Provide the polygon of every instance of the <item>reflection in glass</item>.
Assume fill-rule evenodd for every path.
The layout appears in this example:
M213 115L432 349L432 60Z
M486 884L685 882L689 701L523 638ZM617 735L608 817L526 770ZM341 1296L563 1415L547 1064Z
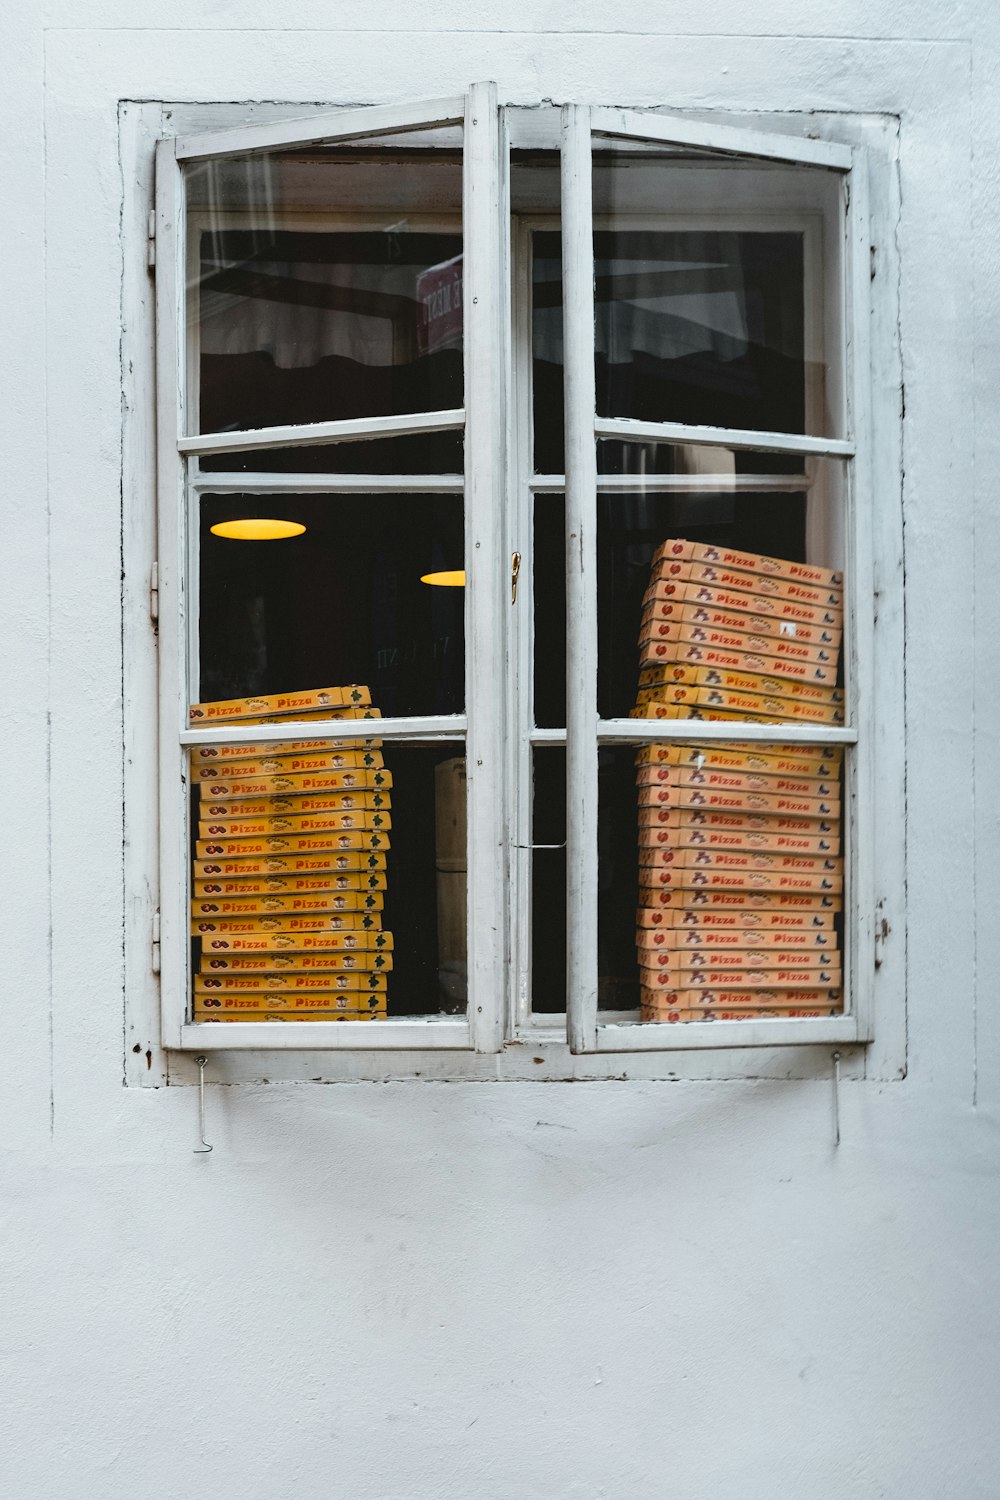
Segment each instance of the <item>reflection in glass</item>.
M201 431L220 431L462 407L463 291L460 134L454 150L394 150L378 144L274 153L213 161L187 169L188 221L196 252L197 280L188 290L193 372Z
M191 925L195 1021L370 1019L464 1013L467 995L467 888L465 758L461 743L428 745L365 739L306 738L279 744L195 746L190 752L192 847Z
M461 496L400 495L269 495L204 496L201 506L199 613L201 674L199 696L202 701L299 690L320 683L365 683L384 716L459 712L464 707L464 589L432 588L421 582L421 574L464 565L463 508ZM306 529L303 535L280 541L244 542L215 537L209 528L217 522L256 515L299 521Z

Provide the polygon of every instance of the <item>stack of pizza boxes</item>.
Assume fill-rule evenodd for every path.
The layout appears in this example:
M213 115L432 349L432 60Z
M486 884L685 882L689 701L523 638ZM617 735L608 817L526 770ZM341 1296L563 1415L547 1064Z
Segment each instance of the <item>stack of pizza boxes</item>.
M384 769L380 740L357 736L357 721L377 719L367 687L353 685L192 706L191 727L231 724L240 727L302 719L342 719L349 737L194 746L189 757L194 805L191 932L194 939L194 1021L384 1019L388 973L392 967L393 936L381 927L390 821L391 774Z
M762 743L758 746L709 742L647 745L637 754L640 872L637 942L643 1020L672 1021L827 1015L842 1010L842 961L837 919L843 897L840 747ZM843 689L837 684L843 620L842 577L837 571L672 538L656 551L641 620L639 689L633 716L827 726L845 723Z

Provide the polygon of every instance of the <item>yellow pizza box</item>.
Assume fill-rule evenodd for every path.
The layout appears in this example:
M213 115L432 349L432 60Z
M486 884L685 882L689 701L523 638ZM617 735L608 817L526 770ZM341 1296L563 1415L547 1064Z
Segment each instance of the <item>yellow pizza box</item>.
M692 680L683 673L692 668L700 666L723 671L736 671L835 688L838 678L837 653L832 653L833 661L829 664L772 656L744 647L717 647L641 636L639 642L639 664L642 674L658 671L660 675L648 681Z
M391 828L391 814L379 812L332 811L299 816L278 816L251 818L208 819L199 821L197 831L201 839L219 838L230 839L252 838L257 836L266 838L287 834L300 835L326 833L338 840L342 833L354 832L359 836L365 833L384 834Z
M643 720L664 720L681 719L690 721L727 722L734 725L751 723L776 726L795 721L806 722L815 722L812 715L801 711L797 713L777 711L788 707L791 700L769 700L774 707L771 711L747 711L739 709L704 707L698 705L655 702L635 707L629 713L628 718Z
M367 687L353 685L333 687L196 704L190 707L191 723L239 720L267 715L291 716L301 712L315 712L320 709L370 705L370 693Z
M731 986L733 994L763 990L782 991L807 989L821 991L828 988L840 989L843 980L839 960L825 968L802 966L760 970L703 970L682 975L671 971L639 968L640 988L654 991L658 988L677 991L689 1006L693 1002L691 996L698 993L713 993ZM739 1004L731 998L726 1004Z
M196 844L196 854L199 859L225 858L239 858L282 853L302 853L325 850L335 853L351 851L387 851L390 847L390 839L385 833L370 831L329 831L309 834L290 833L228 839L213 838L198 840Z
M387 975L358 970L351 972L244 974L194 975L195 996L208 995L219 992L289 992L315 990L330 992L372 993L387 990Z
M216 894L198 895L191 901L191 913L193 922L205 918L246 918L256 920L270 916L294 917L350 913L374 913L383 910L384 898L379 891L340 890L336 891L302 892L260 891L240 897L221 897Z
M775 1006L746 1008L740 1011L711 1008L702 1010L645 1004L640 1007L640 1018L642 1022L651 1024L732 1021L747 1021L757 1019L790 1019L823 1018L842 1014L842 1007L838 1005L824 1008L780 1007Z
M653 560L654 565L664 561L690 561L718 566L770 577L786 578L833 588L843 586L843 575L841 571L798 561L695 542L682 538L668 538L654 551Z
M807 641L782 633L781 625L767 619L751 620L734 615L727 617L737 623L725 627L708 625L662 613L673 605L648 605L641 614L639 639L640 653L661 661L671 649L687 652L722 652L755 653L765 658L786 661L803 669L818 667L828 670L836 670L840 652L840 641ZM682 614L685 607L677 605L675 613ZM757 624L771 628L758 631L754 628Z
M382 740L375 738L333 738L325 737L289 740L279 742L259 741L248 744L202 744L189 747L192 763L203 764L227 764L272 754L298 755L329 752L337 750L354 751L382 750Z
M649 584L643 597L643 605L660 601L699 605L712 609L835 630L842 630L843 614L842 605L830 606L806 603L801 601L691 583L654 580Z
M638 950L651 955L663 951L693 952L710 950L716 952L739 950L757 952L774 951L828 953L838 951L839 940L832 926L815 929L807 926L790 930L786 927L761 929L736 926L721 928L688 928L678 927L654 928L639 926L636 930L636 945ZM650 961L645 967L655 967Z
M314 1011L328 1011L359 1016L385 1013L387 1001L384 991L371 993L354 990L333 990L321 987L298 992L279 989L269 992L265 990L252 991L223 989L195 997L195 1005L209 1011L252 1011L270 1007L285 1013L291 1010Z
M674 684L640 689L636 696L636 708L646 708L661 703L703 709L720 709L734 711L746 718L754 718L765 722L804 721L823 724L840 725L845 722L845 712L842 706L831 701L819 703L796 697L778 697L762 692L728 690L716 687ZM828 689L816 691L833 692Z
M377 937L382 930L381 912L357 911L333 913L321 912L292 916L284 913L230 917L194 916L191 921L191 935L207 939L215 935L282 935L313 934L318 935L339 933Z
M245 878L277 874L294 875L312 873L321 875L349 872L381 871L385 869L385 855L368 852L336 853L331 850L311 855L269 855L254 859L236 860L220 858L193 860L192 865L196 880Z
M767 1009L821 1010L825 1013L842 1013L844 993L840 987L814 986L788 988L775 986L745 987L720 986L713 989L652 987L640 989L640 1005L660 1008L665 1002L673 1007L718 1013L722 1010L752 1013Z
M795 580L741 571L717 565L664 559L653 563L650 574L650 582L663 580L710 586L753 595L792 601L832 609L843 609L843 590Z
M216 762L193 764L191 768L192 780L200 782L216 782L223 778L240 781L272 774L287 775L334 770L383 769L384 763L381 751L345 750L284 754L282 747L276 747L275 751L243 760L227 761L221 771Z
M258 1009L237 1013L211 1011L196 1003L193 1018L199 1024L234 1024L256 1022L278 1023L287 1022L302 1022L385 1021L385 1012L335 1012L327 1010L278 1012L271 1009Z
M315 726L320 722L334 721L338 724L352 724L357 721L368 721L382 719L381 710L370 705L355 706L244 717L238 721L240 729L259 725L288 724L302 725L303 729L317 732ZM198 722L192 728L214 727Z
M200 803L198 816L202 819L224 819L228 818L293 816L300 817L319 812L379 812L391 809L391 794L386 791L365 791L331 792L314 795L281 795L259 798L206 798L203 789L199 787Z
M343 972L370 971L378 973L389 972L393 966L393 954L367 951L338 952L279 952L224 954L203 950L200 971L203 975L269 973Z
M715 830L731 832L749 830L770 835L781 834L803 834L814 837L839 835L840 824L838 819L815 820L807 818L763 815L738 811L706 811L700 808L642 808L639 813L639 842L669 842L669 838L657 839L653 835L673 830L688 829Z
M390 952L394 945L392 933L378 929L370 931L356 929L347 931L299 932L205 933L199 934L202 938L202 956L224 953L246 954L274 952Z
M844 877L823 872L756 870L737 870L717 868L662 867L644 866L640 871L639 905L657 906L659 893L670 887L696 893L702 891L720 891L842 895Z
M843 630L842 623L814 625L802 620L777 618L768 613L758 613L692 602L669 597L651 598L646 595L641 603L640 630L648 631L658 624L675 624L691 627L691 640L709 643L712 632L723 632L747 641L761 639L785 641L814 648L822 648L835 651L840 647ZM769 646L770 654L780 654ZM720 638L715 644L727 644Z
M636 923L641 929L691 932L699 936L715 932L750 930L761 932L821 931L828 934L833 931L835 914L842 907L839 898L818 896L775 896L765 898L762 894L742 893L698 893L698 905L686 902L681 892L673 891L675 899L670 905L637 909Z
M271 894L290 895L353 893L368 894L386 890L386 878L383 874L358 872L351 872L347 874L263 876L240 880L195 880L193 895L199 900Z
M835 856L840 854L840 835L811 836L788 833L764 833L747 827L731 829L670 828L653 828L640 826L638 844L645 850L660 848L674 850L691 849L749 851L807 856Z
M670 688L678 684L688 687L716 688L724 691L774 697L799 699L824 705L843 704L844 693L842 688L814 682L752 672L733 671L708 665L665 663L639 670L639 687L643 689L662 687Z
M312 793L340 791L388 790L392 785L391 773L382 769L360 770L326 771L288 775L276 773L242 779L228 776L214 781L197 783L202 799L210 801L271 797L279 794Z

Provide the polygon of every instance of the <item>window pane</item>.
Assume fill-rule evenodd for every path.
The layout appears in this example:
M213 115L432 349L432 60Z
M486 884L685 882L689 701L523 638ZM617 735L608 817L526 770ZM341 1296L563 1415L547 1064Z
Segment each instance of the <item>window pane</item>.
M565 507L563 497L558 495L539 495L534 498L533 556L534 700L535 723L542 727L564 727L566 722L566 680Z
M464 1013L466 1002L466 816L464 747L459 743L429 746L368 737L193 747L190 753L192 846L191 922L194 1020L228 1021L271 1019L369 1019ZM210 723L213 709L227 711L235 705L202 704ZM276 717L263 712L256 723Z
M202 471L208 473L308 473L414 475L436 474L449 475L462 474L464 466L464 433L458 429L403 437L373 439L364 441L238 452L203 456L198 460Z
M599 1002L602 1008L631 1011L634 1019L657 1022L781 1015L826 1015L843 1010L843 938L842 755L839 747L717 744L677 745L655 744L601 750L599 926L602 962Z
M834 461L810 461L808 473L797 477L745 473L740 455L720 449L670 448L675 471L670 479L638 477L635 491L600 494L598 508L599 712L602 718L622 717L654 700L682 705L672 716L709 717L712 705L750 717L822 724L845 723L845 685L841 668L844 585L842 542L842 467ZM708 691L745 695L745 702L713 700Z
M199 602L201 700L296 691L317 682L365 682L384 716L463 712L464 703L464 589L460 582L464 565L463 503L460 495L383 494L373 495L206 495L201 501ZM272 540L246 540L213 534L212 527L238 520L286 521L305 528L299 535ZM423 576L445 573L457 574L456 583L427 584Z
M566 1008L566 752L563 746L537 747L533 753L532 818L531 842L534 846L531 858L532 903L531 989L532 1008L535 1013L564 1013Z
M325 149L299 150L211 161L187 168L187 213L195 277L188 288L192 394L188 410L199 431L218 431L460 407L463 403L462 332L461 131L435 132L446 144L435 149L398 148L375 142Z

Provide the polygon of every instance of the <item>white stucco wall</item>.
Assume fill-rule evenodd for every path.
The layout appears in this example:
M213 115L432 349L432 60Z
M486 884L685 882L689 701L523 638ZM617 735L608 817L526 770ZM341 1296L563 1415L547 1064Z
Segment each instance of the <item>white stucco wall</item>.
M7 1417L0 1430L0 1487L11 1500L291 1496L380 1500L547 1500L636 1497L993 1497L1000 1493L1000 1217L999 850L995 782L1000 349L997 18L987 1L793 5L787 0L607 6L388 1L377 10L298 0L278 10L257 0L91 0L55 3L6 14L0 155L6 210L0 324L6 336L0 589L5 855L0 871L5 940L0 1359ZM118 100L370 100L449 93L485 75L510 99L575 97L704 108L873 112L900 116L900 335L904 369L908 772L906 1078L848 1078L841 1089L842 1146L832 1148L829 1080L429 1084L236 1083L208 1090L213 1156L195 1157L193 1090L161 1085L165 1060L125 1043L126 921L142 894L123 880L120 296L122 281ZM146 686L133 654L124 696L141 711ZM142 845L148 821L134 808L128 837ZM146 753L132 713L128 756Z

